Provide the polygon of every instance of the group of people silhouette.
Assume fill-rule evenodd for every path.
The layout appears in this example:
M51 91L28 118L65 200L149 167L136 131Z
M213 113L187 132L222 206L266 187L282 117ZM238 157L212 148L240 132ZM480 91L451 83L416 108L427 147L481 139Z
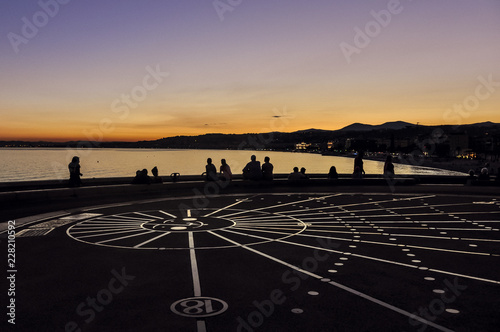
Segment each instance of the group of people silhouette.
M274 177L274 166L270 162L270 158L266 156L262 165L257 159L255 155L252 155L249 161L242 170L243 180L256 180L272 181ZM206 181L231 181L233 178L233 174L225 159L221 159L221 164L218 171L211 158L208 158L203 175ZM148 176L148 169L137 170L134 178L131 184L140 184L163 183L163 179L158 174L158 169L156 165L151 171L152 177ZM82 185L80 168L80 160L76 155L68 166L70 175L69 184L72 187L78 187ZM365 173L363 165L364 152L359 152L354 161L354 165L353 178L362 178ZM309 179L305 168L294 167L292 172L288 175L289 182L296 182ZM384 176L394 177L394 166L392 162L392 156L388 155L384 165ZM328 175L328 180L336 180L339 176L335 166L331 166Z
M154 177L150 177L148 174L148 170L146 169L138 170L136 171L136 175L132 181L132 184L144 184L159 183L163 183L163 179L159 176L157 165L151 171Z
M272 181L274 176L273 174L274 166L270 162L270 158L266 156L264 159L264 162L261 167L260 161L257 161L256 156L252 154L250 162L248 162L242 170L243 179L248 180L259 180ZM225 159L221 159L221 165L218 174L214 164L213 163L211 158L207 158L207 163L204 174L207 181L217 181L215 180L231 181L233 177L230 166L227 163Z

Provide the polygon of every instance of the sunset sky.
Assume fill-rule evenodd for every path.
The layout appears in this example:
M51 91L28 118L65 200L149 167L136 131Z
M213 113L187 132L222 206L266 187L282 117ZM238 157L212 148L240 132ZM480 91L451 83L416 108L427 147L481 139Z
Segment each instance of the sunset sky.
M287 132L311 128L335 130L355 122L375 124L398 120L429 125L471 123L487 121L500 122L500 0L385 0L381 1L299 0L113 0L22 0L0 2L0 28L2 35L0 46L0 140L120 140L137 141L180 135L282 131Z

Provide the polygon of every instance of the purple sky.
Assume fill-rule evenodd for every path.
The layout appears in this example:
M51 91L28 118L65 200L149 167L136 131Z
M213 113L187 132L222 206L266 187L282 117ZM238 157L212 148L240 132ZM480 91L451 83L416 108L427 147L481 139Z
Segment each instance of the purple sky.
M500 122L500 42L500 0L309 1L299 0L143 1L73 0L61 5L57 0L24 1L3 1L0 5L1 52L0 105L0 139L82 139L125 140L152 139L181 134L263 132L272 130L291 131L310 128L337 129L354 122L375 124L399 120L424 124L453 124L489 121ZM36 35L26 27L26 21L39 24ZM57 13L44 14L41 4L46 4L49 12L58 7Z

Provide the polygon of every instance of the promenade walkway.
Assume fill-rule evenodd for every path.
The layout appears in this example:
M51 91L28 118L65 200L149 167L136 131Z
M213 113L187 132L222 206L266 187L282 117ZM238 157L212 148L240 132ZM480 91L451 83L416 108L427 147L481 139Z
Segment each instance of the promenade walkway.
M76 188L33 188L1 193L2 225L7 225L7 219L15 221L15 325L12 330L21 331L274 331L496 331L500 325L497 306L500 295L500 196L495 186L464 186L449 179L442 185L406 177L392 186L377 179L331 183L313 177L312 181L297 186L279 179L271 186L236 180L230 187L189 179L174 183L135 186L117 183ZM0 234L3 250L7 251L7 233Z

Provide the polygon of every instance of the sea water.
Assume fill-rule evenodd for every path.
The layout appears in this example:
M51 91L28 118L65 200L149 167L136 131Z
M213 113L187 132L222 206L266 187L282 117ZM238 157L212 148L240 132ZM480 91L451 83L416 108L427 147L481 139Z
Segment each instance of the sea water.
M186 150L164 149L103 149L99 148L87 149L42 148L0 148L0 182L47 180L68 178L68 166L73 156L80 156L82 179L89 178L120 177L134 177L137 170L146 168L151 175L151 169L156 166L161 176L167 176L173 173L179 173L183 175L201 175L205 170L206 160L211 157L218 170L221 161L224 157L234 173L239 175L253 153L256 157L262 164L265 156L269 156L273 165L275 173L291 173L294 167L305 167L307 173L316 173L327 174L331 166L335 166L338 173L352 174L354 160L348 157L328 156L323 156L319 154L269 151L225 150ZM395 173L411 175L463 175L460 173L415 165L395 164ZM383 174L383 162L364 159L364 167L367 174Z

